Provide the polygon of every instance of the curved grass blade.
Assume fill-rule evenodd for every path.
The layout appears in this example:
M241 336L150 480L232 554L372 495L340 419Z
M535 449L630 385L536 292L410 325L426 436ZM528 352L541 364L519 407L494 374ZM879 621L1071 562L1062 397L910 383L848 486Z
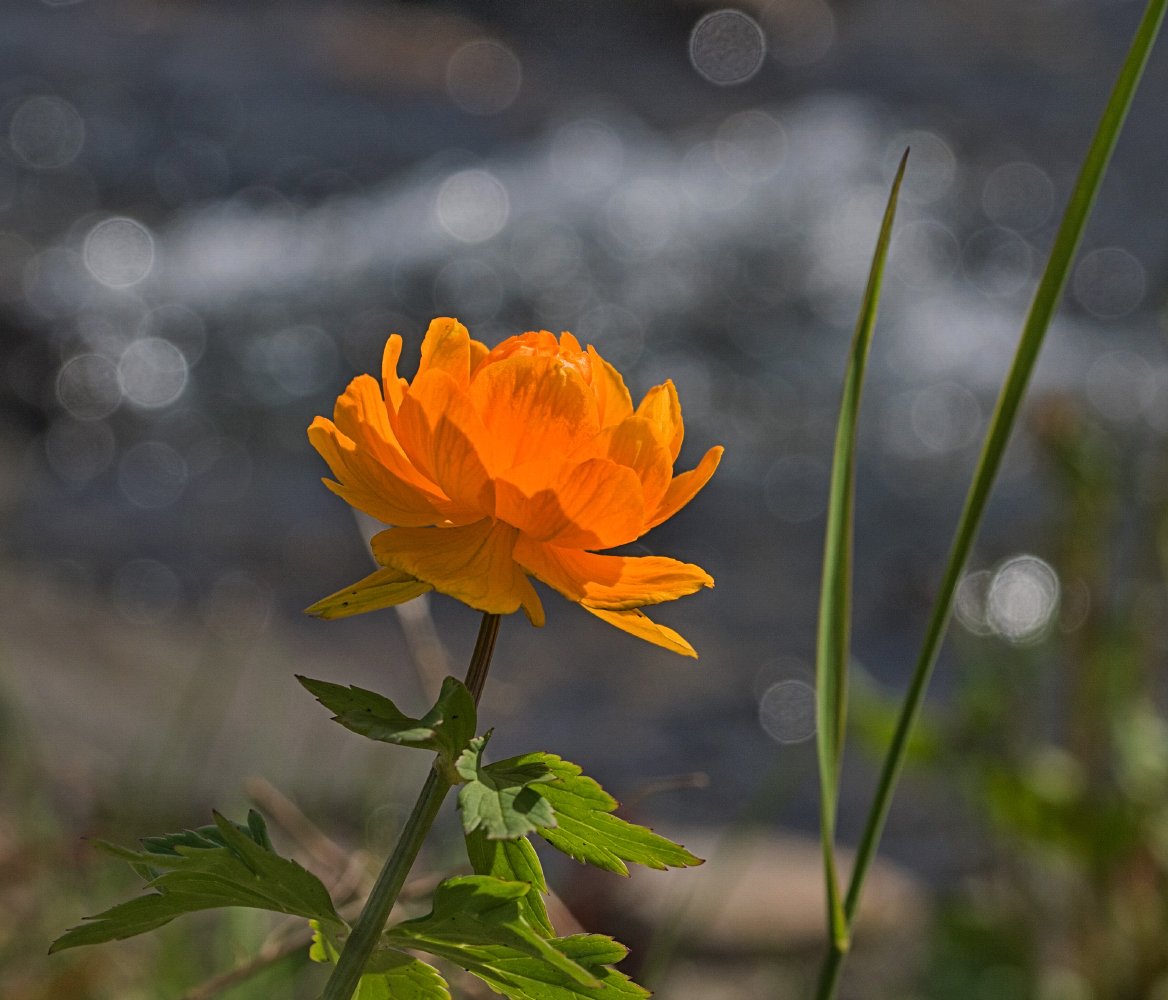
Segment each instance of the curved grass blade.
M844 906L849 928L854 920L866 875L877 849L908 745L951 614L955 592L974 540L1035 363L1061 295L1089 215L1148 58L1164 18L1168 0L1149 0L1083 163L1025 321L1013 362L1001 389L972 482L961 513L939 591L861 839ZM817 997L822 1000L834 997L845 951L832 947L822 969Z
M856 430L862 390L899 194L909 153L907 149L901 160L888 199L852 344L846 373L834 447L825 538L818 626L816 666L817 713L817 747L821 793L821 830L831 938L835 947L846 949L849 932L841 898L835 855L835 823L846 718L847 680L850 640Z

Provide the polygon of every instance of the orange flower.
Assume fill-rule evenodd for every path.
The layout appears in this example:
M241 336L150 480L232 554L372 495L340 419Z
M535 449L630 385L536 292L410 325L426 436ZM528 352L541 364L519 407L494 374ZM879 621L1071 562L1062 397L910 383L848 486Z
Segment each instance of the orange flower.
M627 557L594 552L634 541L678 511L707 483L719 463L722 447L710 448L695 470L672 475L684 432L677 392L670 381L651 389L635 410L621 375L590 346L584 350L572 334L524 333L489 350L453 318L432 321L422 345L419 371L411 383L396 374L403 339L392 334L384 350L381 384L367 374L354 379L336 403L333 420L316 417L307 434L338 480L324 483L354 507L392 526L372 539L373 554L383 569L307 610L323 617L339 617L398 604L433 588L484 612L505 614L522 608L535 626L544 624L544 610L528 576L534 576L610 624L678 653L697 655L675 631L654 623L638 609L689 594L714 582L702 568L662 556Z

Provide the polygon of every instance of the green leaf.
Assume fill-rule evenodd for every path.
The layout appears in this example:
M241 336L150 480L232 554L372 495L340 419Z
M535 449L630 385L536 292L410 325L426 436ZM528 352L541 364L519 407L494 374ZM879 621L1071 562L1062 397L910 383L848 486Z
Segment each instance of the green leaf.
M661 870L671 867L690 867L704 863L681 846L641 826L630 823L611 814L619 804L592 779L584 776L578 766L549 753L532 753L511 760L512 767L541 762L557 780L540 786L541 794L552 804L557 822L556 828L541 827L538 832L548 843L577 860L626 876L629 872L625 861Z
M648 994L610 966L628 953L622 946L603 936L581 935L559 939L545 939L521 917L518 902L532 890L528 883L502 881L480 875L446 880L435 892L432 914L396 925L383 935L390 946L418 949L453 962L513 1000L579 1000L583 998L645 998Z
M436 969L424 962L394 949L382 949L370 964L369 969L360 979L351 1000L451 1000L448 984ZM312 921L313 935L309 958L316 962L335 964L340 954L334 943L316 921Z
M53 943L50 953L72 947L123 939L160 927L181 914L218 907L239 906L268 910L343 925L322 882L295 862L272 852L260 814L252 812L246 828L215 814L215 826L143 841L144 850L136 851L102 843L98 846L130 863L146 879L154 892L115 906L72 928Z
M899 195L909 153L904 151L887 202L852 343L839 414L834 450L825 537L818 623L816 667L817 715L817 748L821 793L821 817L820 828L831 935L839 947L846 947L848 930L843 908L835 851L836 814L846 721L848 668L850 643L856 436L861 396Z
M458 800L464 831L467 835L481 827L490 839L516 839L543 827L554 827L557 822L551 804L534 785L554 780L554 776L546 765L536 759L514 758L483 766L482 755L490 733L485 736L474 738L455 764L456 771L466 782L460 790Z
M355 686L349 687L299 676L297 680L327 708L334 713L334 720L349 730L374 740L433 751L452 764L467 746L474 734L477 722L474 700L462 682L452 677L445 678L436 705L419 720L405 715L386 697Z
M546 965L537 959L513 953L506 954L498 950L486 960L472 966L464 964L468 971L511 1000L643 1000L650 996L649 992L611 966L627 955L627 949L606 936L581 934L553 940L553 945L564 955L593 974L600 983L599 987L586 987L574 982L552 979Z
M506 881L527 882L533 890L519 900L520 913L531 926L548 938L555 935L542 897L548 890L541 864L534 848L526 836L512 840L489 839L481 827L465 836L469 860L475 873Z

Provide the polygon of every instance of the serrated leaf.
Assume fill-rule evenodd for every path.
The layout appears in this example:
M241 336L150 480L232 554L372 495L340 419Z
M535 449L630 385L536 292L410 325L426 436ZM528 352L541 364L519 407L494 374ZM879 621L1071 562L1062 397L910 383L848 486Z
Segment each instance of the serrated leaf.
M352 616L401 604L420 596L432 589L431 585L393 569L383 568L304 609L308 614L328 620Z
M601 981L591 971L570 958L550 940L543 937L521 914L520 901L533 889L529 883L504 881L475 875L448 879L435 890L432 913L427 916L404 922L389 929L382 938L391 946L419 949L454 962L481 978L481 969L493 967L499 959L526 958L534 962L548 981L577 989L577 994L566 993L562 996L594 996L586 990L601 990Z
M607 936L582 934L552 940L552 944L567 957L593 974L602 985L598 988L548 980L545 966L528 956L516 955L499 955L475 968L463 967L511 1000L576 1000L598 998L606 1000L642 1000L650 996L649 992L611 966L625 957L627 949Z
M553 937L555 933L548 916L543 896L548 890L541 864L534 848L526 836L513 840L489 839L481 828L465 835L468 857L475 873L506 881L528 882L533 890L519 900L520 914L538 931L546 937Z
M66 932L51 945L50 952L130 937L156 928L185 913L218 907L241 906L306 917L338 925L342 923L322 882L295 862L275 854L267 844L266 830L257 812L245 828L215 813L215 826L142 841L145 849L138 851L100 843L101 848L129 862L138 872L144 874L153 893L114 906Z
M452 1000L448 984L436 969L421 960L394 949L383 949L378 952L367 973L361 977L351 1000ZM335 964L340 955L334 943L321 928L318 922L312 921L313 935L309 958L316 962Z
M297 680L323 705L334 713L334 720L350 730L373 740L434 751L452 763L467 746L474 734L477 722L474 700L462 682L452 677L444 679L439 698L433 708L418 720L403 714L390 699L371 691L354 686L349 687L299 676Z
M490 839L516 839L543 827L554 827L557 822L552 806L535 785L554 780L554 775L541 761L525 758L513 758L483 766L482 755L489 735L473 739L455 764L456 772L467 782L460 790L457 801L466 835L481 828Z
M553 806L557 820L556 828L542 828L537 831L548 843L577 860L626 876L629 872L625 861L657 869L695 866L704 862L679 845L645 827L630 823L612 814L618 803L592 779L584 776L578 766L549 753L533 753L515 761L541 761L557 780L540 786L541 792Z

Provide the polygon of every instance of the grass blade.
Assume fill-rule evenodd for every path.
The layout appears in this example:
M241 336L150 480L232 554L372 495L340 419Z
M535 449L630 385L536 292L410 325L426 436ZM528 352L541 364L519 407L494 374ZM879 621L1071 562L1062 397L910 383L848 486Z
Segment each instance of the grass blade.
M847 680L850 640L856 427L864 379L898 199L908 157L907 149L901 160L888 199L852 343L845 379L834 448L825 538L817 642L816 673L817 707L817 747L821 793L821 825L830 935L835 947L847 949L848 929L839 884L835 854L835 823L846 718Z
M863 833L844 906L848 927L854 921L865 877L877 849L892 798L904 761L907 748L950 617L955 592L975 537L1036 360L1062 292L1091 209L1164 16L1168 0L1149 0L1087 153L1024 324L1016 353L999 395L973 479L960 516L941 585ZM822 969L817 998L827 1000L834 996L844 952L832 947Z

